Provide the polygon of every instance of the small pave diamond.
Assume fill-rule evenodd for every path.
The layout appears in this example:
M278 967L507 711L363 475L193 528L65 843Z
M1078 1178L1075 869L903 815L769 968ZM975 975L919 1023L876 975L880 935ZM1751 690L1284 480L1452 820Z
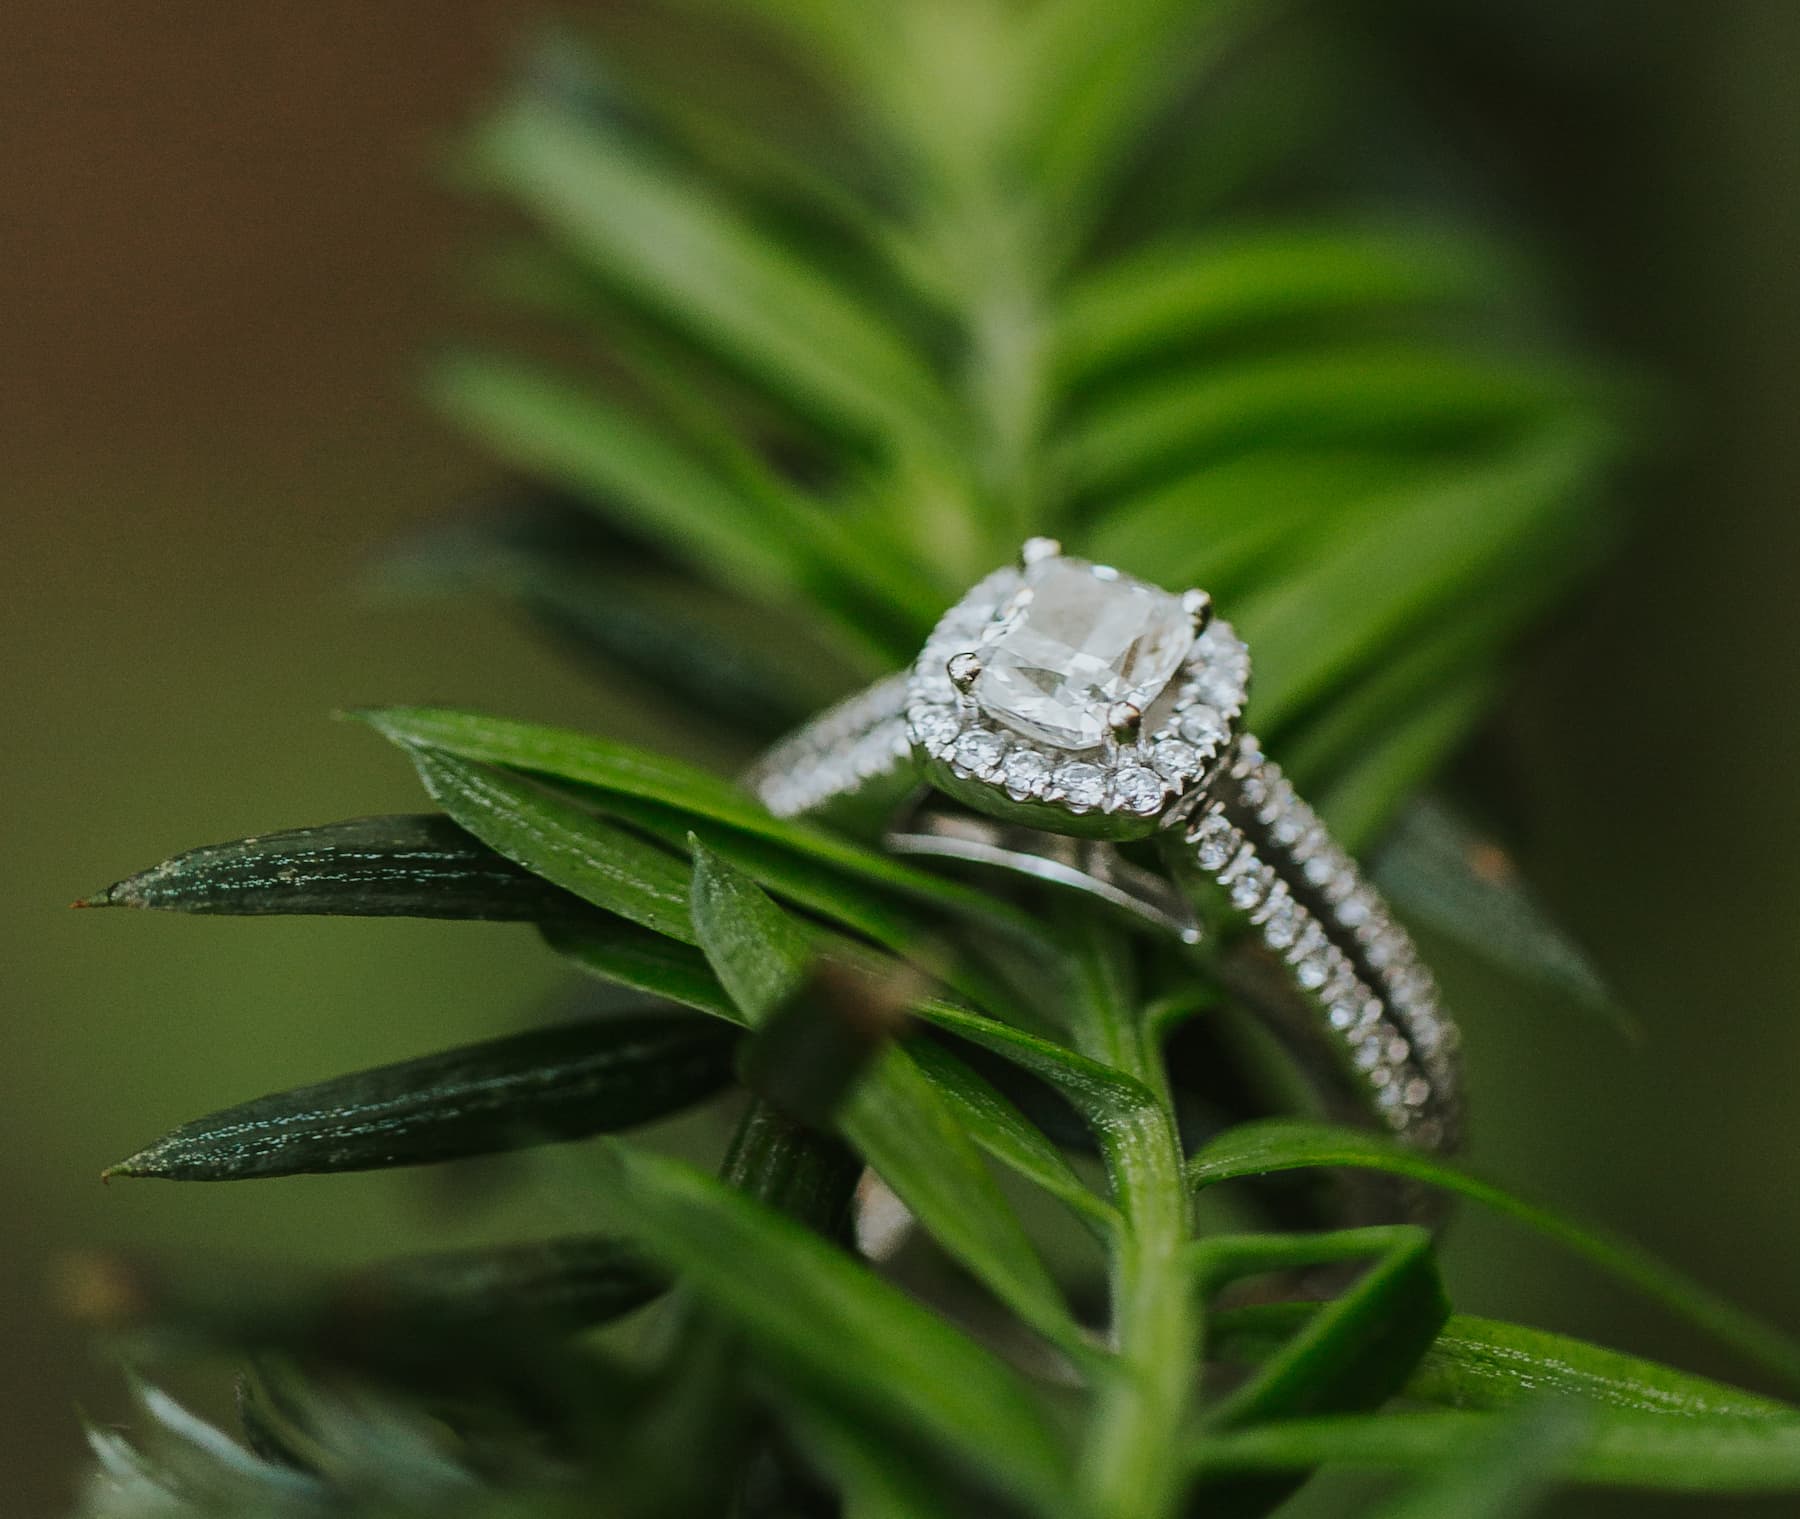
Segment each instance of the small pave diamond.
M1039 559L1024 572L1023 582L979 643L981 669L971 691L979 707L991 718L1024 735L1066 749L1093 749L1107 736L1107 711L1122 703L1146 710L1179 669L1193 642L1192 622L1177 596L1113 570L1069 557Z
M1054 785L1071 808L1084 811L1099 807L1104 800L1106 775L1100 767L1090 763L1076 762L1065 765L1055 773Z
M1002 778L1007 791L1017 800L1024 800L1027 796L1041 795L1051 772L1051 764L1045 756L1033 750L1018 747L1008 755L1002 769Z
M951 709L944 707L925 707L916 710L912 715L911 721L913 732L920 744L934 752L954 738L960 726L956 713Z
M1195 773L1199 766L1200 756L1194 748L1178 739L1163 739L1155 744L1151 752L1151 763L1160 772L1171 780L1179 783Z
M1005 751L1005 742L996 734L980 730L974 730L964 733L957 743L954 752L954 763L975 774L986 775L997 765Z
M1140 766L1121 768L1113 777L1112 796L1120 808L1139 815L1150 815L1160 810L1165 794L1164 780L1154 771Z
M1202 704L1193 706L1182 714L1178 727L1181 737L1189 743L1203 749L1214 749L1229 737L1229 729L1222 715L1213 706Z

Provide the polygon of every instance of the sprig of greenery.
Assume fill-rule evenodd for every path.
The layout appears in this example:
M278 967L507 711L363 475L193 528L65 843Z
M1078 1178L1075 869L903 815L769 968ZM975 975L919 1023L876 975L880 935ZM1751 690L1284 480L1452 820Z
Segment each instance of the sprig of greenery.
M986 889L884 856L858 831L774 820L727 779L605 738L478 714L395 706L358 715L412 763L440 815L357 820L189 851L89 900L190 913L400 915L526 921L594 994L588 1017L270 1096L183 1125L114 1168L121 1175L219 1180L415 1163L585 1138L573 1175L592 1233L346 1275L92 1260L69 1281L74 1306L142 1351L246 1353L240 1443L145 1385L139 1440L96 1429L91 1519L177 1515L1034 1514L1111 1519L1272 1513L1323 1464L1418 1474L1382 1515L1511 1515L1560 1480L1704 1493L1800 1490L1800 1410L1544 1331L1453 1315L1424 1228L1266 1232L1292 1199L1251 1189L1230 1229L1195 1191L1286 1172L1376 1170L1467 1193L1558 1240L1792 1382L1800 1347L1628 1245L1371 1137L1256 1115L1254 1091L1208 1092L1210 1132L1193 1134L1198 1065L1182 1046L1231 1023L1207 964L1015 885ZM1620 387L1548 346L1521 260L1454 229L1166 194L1190 162L1168 124L1218 98L1214 70L1307 24L1246 0L678 0L594 18L601 46L552 38L465 145L460 179L516 209L528 232L477 270L499 310L556 334L559 360L479 347L434 366L430 394L525 483L390 556L379 578L402 590L478 587L505 595L558 639L745 755L818 703L909 657L944 604L1037 530L1164 583L1205 582L1256 649L1255 722L1353 843L1389 840L1376 868L1398 898L1512 966L1525 986L1605 1002L1589 967L1443 802L1402 810L1478 723L1515 642L1607 539L1597 488L1622 437ZM717 1176L614 1135L700 1102L735 1105L738 1131ZM937 1273L912 1281L848 1224L858 1175L904 1213ZM1081 1298L1047 1246L1058 1230L1104 1260L1102 1307Z

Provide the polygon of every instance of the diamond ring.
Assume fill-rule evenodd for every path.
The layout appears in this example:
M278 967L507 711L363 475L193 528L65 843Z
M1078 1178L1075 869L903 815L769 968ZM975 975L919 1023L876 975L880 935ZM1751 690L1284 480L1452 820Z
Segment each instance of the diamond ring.
M1409 936L1242 723L1250 673L1249 653L1201 590L1173 593L1112 568L1064 555L1054 540L1030 539L1019 561L984 578L941 618L912 667L831 708L773 747L747 779L774 814L821 817L879 836L890 850L1004 867L1099 897L1196 945L1210 933L1238 946L1239 990L1301 1062L1332 1117L1381 1125L1421 1149L1453 1149L1461 1131L1457 1038Z

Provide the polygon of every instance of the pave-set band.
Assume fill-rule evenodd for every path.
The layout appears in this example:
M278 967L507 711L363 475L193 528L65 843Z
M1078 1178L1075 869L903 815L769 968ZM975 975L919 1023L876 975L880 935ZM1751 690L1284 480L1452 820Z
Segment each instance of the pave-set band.
M1020 563L987 576L941 619L911 671L889 677L821 714L766 753L747 780L773 813L852 818L899 851L1001 865L1102 897L1190 942L1248 920L1252 932L1237 936L1238 988L1310 1075L1332 1117L1377 1124L1424 1150L1454 1149L1461 1129L1456 1030L1440 1009L1434 980L1382 900L1241 723L1249 679L1249 652L1200 591L1176 595L1108 568L1065 556L1051 540L1028 542ZM1148 839L1155 869L1127 858L1116 846Z

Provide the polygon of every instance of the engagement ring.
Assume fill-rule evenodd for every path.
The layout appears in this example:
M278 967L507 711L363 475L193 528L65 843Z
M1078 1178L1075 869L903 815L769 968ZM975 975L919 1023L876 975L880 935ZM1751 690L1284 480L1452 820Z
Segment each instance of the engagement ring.
M987 576L941 618L912 667L831 708L771 749L747 779L774 814L829 818L878 835L889 850L1002 867L1096 896L1195 945L1219 934L1249 952L1236 956L1238 990L1299 1060L1331 1117L1378 1124L1425 1150L1454 1149L1461 1131L1457 1038L1409 936L1242 723L1250 672L1250 653L1200 590L1172 593L1112 568L1064 555L1052 539L1029 540L1018 563Z

